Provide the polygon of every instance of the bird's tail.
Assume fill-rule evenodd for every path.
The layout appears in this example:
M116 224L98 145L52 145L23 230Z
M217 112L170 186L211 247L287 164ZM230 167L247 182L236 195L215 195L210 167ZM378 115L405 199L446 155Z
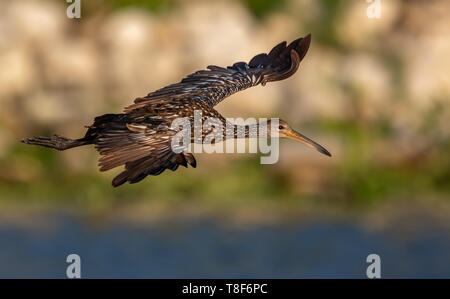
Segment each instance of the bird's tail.
M44 137L38 136L31 138L24 139L20 142L31 145L37 145L55 149L62 151L68 149L85 145L92 144L93 140L86 138L75 139L71 139L56 135L49 137Z
M96 144L98 138L102 131L117 127L125 127L124 120L126 116L125 114L106 114L95 118L93 125L87 127L88 129L84 137L77 139L71 139L57 135L54 135L50 137L43 137L39 136L31 138L23 139L22 142L26 144L43 146L46 147L56 149L61 151L76 147L92 144Z

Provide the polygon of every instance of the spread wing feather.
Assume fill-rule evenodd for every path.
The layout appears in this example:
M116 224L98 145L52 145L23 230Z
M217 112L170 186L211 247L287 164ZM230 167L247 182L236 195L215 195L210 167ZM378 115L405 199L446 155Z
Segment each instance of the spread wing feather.
M137 98L133 104L125 108L125 113L144 107L151 101L162 99L199 99L205 101L209 106L214 106L227 97L234 93L259 84L265 85L267 82L283 80L295 73L308 50L310 44L311 36L307 35L306 37L297 39L288 45L284 42L277 45L267 54L259 54L252 58L249 63L242 62L238 62L226 68L215 66L208 66L206 70L201 70L189 75L178 83L173 84L153 92L142 98Z
M114 187L121 185L126 182L137 183L149 175L158 175L167 169L174 171L181 165L187 168L188 164L195 168L196 164L194 156L188 153L176 153L172 151L171 144L171 139L178 132L165 125L159 125L139 123L115 123L114 126L103 127L99 134L96 145L97 149L102 156L99 161L100 171L106 171L125 164L125 170L113 179L112 183ZM99 122L96 127L100 127Z

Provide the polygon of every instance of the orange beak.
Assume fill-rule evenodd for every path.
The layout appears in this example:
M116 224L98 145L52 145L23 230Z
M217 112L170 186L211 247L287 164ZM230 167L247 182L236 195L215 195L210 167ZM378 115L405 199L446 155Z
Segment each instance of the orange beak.
M301 142L307 146L315 149L321 153L328 156L332 157L331 153L322 146L314 141L303 135L293 130L292 130L284 134L286 138Z

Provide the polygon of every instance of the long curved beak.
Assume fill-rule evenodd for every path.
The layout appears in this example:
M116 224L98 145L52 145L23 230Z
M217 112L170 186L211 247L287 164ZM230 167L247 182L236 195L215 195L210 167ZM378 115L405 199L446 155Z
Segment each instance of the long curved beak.
M293 130L292 130L284 134L286 138L301 142L307 146L315 149L321 153L330 157L332 156L331 153L322 146L309 138Z

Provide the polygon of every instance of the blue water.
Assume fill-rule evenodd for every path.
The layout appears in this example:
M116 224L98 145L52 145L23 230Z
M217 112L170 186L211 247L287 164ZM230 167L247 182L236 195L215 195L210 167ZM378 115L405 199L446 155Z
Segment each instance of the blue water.
M391 233L367 231L355 223L333 221L321 221L297 224L268 226L246 229L234 229L207 221L180 223L164 223L142 227L130 225L116 224L94 229L75 217L63 216L51 230L27 229L14 225L0 224L0 277L29 278L65 278L67 264L66 260L67 254L76 253L81 257L81 273L84 278L242 278L250 277L265 278L301 278L306 277L321 278L336 277L365 278L367 254L376 253L381 257L381 269L382 277L450 277L450 232L430 226L412 237L404 238Z

